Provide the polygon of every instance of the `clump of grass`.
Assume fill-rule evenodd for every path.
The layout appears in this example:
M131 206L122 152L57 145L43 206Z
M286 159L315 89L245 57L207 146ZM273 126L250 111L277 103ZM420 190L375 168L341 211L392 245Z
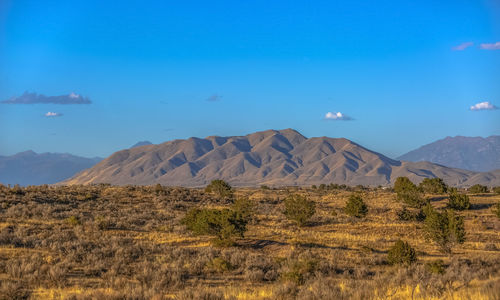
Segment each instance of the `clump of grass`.
M75 227L76 226L81 225L81 223L80 219L76 216L72 216L68 218L64 221L71 226Z

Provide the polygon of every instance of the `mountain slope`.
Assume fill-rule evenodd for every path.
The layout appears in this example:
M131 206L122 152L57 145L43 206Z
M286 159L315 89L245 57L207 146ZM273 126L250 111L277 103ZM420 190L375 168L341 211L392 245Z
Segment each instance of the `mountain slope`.
M26 151L10 156L0 156L0 183L5 184L35 185L44 184L52 184L60 181L69 178L84 169L90 168L103 159L99 158L86 158L68 154L54 153L44 153L38 154L32 151Z
M398 159L406 161L428 161L450 167L482 172L493 170L500 169L500 136L491 136L487 138L477 137L469 137L458 136L454 137L448 137L426 145L402 155Z
M214 179L223 179L236 186L253 186L262 184L277 185L305 185L325 183L376 185L387 185L393 183L398 176L407 176L417 183L427 177L441 177L451 185L467 185L471 177L484 184L497 185L500 181L499 177L494 174L486 174L480 176L475 172L449 168L426 162L401 162L369 150L344 138L315 137L308 139L293 129L279 130L271 130L253 133L245 136L194 138L171 141L156 145L149 145L118 151L92 168L85 170L63 183L68 184L108 183L115 184L146 184L160 183L165 185L202 186Z

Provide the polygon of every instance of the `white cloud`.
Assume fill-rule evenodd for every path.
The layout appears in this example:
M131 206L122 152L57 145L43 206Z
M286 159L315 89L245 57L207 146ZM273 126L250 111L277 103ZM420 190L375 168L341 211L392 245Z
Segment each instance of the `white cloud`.
M498 109L496 106L489 102L480 102L470 107L470 110L493 110Z
M474 43L472 42L465 42L461 44L453 47L452 48L453 51L462 51L474 45Z
M325 119L328 120L342 120L346 121L348 120L352 120L352 118L340 112L327 112L325 115Z
M500 50L500 42L495 42L497 43L486 43L480 44L480 49L487 50Z
M62 113L52 112L48 112L44 115L47 117L59 117L63 115Z

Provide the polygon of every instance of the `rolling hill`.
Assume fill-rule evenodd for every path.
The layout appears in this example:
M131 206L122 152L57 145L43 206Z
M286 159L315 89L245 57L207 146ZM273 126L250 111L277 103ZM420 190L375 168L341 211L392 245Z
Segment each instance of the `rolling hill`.
M417 183L427 177L442 177L449 185L466 186L471 182L489 185L500 185L500 171L481 174L475 172L450 168L428 162L401 162L367 149L345 138L314 137L307 138L292 129L257 132L244 136L193 138L182 140L175 140L156 145L147 145L118 151L90 169L81 172L62 184L78 184L107 183L119 185L132 184L147 185L155 183L193 187L205 185L213 179L224 179L234 186L279 185L305 185L325 183L333 183L353 185L390 185L398 176L406 176Z

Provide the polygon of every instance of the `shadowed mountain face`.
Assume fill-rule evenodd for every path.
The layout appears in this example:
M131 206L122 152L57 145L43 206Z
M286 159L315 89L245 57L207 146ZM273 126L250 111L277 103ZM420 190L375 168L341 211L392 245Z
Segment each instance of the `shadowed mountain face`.
M478 174L475 172L453 169L426 162L399 162L367 149L346 139L322 137L306 138L292 128L280 131L272 130L254 133L244 136L223 137L211 136L203 139L197 138L190 138L186 140L176 140L157 145L149 145L118 151L92 168L84 171L63 183L68 184L108 183L115 184L155 184L189 186L202 186L214 179L224 179L234 186L279 185L305 185L325 183L376 185L387 185L393 183L398 176L406 176L417 183L427 177L441 177L448 183L454 185L468 185L468 180ZM497 185L500 181L500 174L489 173L484 176L476 179L484 184Z
M44 184L52 184L71 177L82 170L92 167L103 158L86 158L68 154L52 153L46 153L38 154L32 151L26 151L10 156L0 156L0 183L5 184L35 185Z
M500 169L500 136L491 136L487 138L477 137L469 137L457 136L455 137L448 137L423 146L399 157L398 159L406 161L428 161L450 167L482 172Z

